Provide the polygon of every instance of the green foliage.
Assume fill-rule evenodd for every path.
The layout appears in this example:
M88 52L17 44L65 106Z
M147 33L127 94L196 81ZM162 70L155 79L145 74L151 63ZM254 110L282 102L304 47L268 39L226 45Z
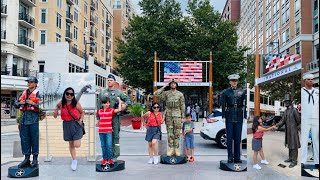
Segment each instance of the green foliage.
M128 107L128 111L135 117L141 117L141 113L142 114L148 111L147 107L143 107L140 103L136 103Z
M246 62L242 55L247 48L237 48L237 41L236 24L231 22L222 20L219 12L213 9L208 0L194 0L188 2L187 16L182 15L180 4L173 0L143 0L139 2L142 11L142 15L133 17L124 33L126 41L117 39L117 52L119 55L116 59L119 66L117 70L122 74L125 79L129 80L129 85L145 88L148 92L152 92L153 82L153 68L154 52L157 52L158 59L163 60L185 60L200 61L209 60L210 51L213 51L213 88L216 90L222 90L229 86L227 76L233 73L239 73L241 77L240 84L244 86L246 77Z

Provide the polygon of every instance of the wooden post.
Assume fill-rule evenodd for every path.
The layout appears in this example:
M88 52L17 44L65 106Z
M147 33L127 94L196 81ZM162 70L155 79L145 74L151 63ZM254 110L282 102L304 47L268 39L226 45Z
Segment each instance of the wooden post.
M157 90L157 84L156 86L157 80L157 54L155 50L154 55L154 78L153 89L153 93ZM157 98L153 95L153 102L156 102L157 100Z
M260 89L259 85L255 85L254 100L254 115L256 116L260 116ZM256 53L256 57L255 72L255 79L260 78L260 58L258 53Z
M213 93L212 80L213 76L212 78L212 50L210 53L209 71L209 102L208 109L208 113L209 115L212 111L213 97Z

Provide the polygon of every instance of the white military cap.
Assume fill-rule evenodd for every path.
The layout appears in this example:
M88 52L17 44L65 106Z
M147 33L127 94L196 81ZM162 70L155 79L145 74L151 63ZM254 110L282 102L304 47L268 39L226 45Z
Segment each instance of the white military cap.
M308 79L314 79L314 75L312 74L308 74L310 73L303 75L303 80Z
M228 79L231 80L237 80L241 77L237 74L232 74L228 76Z

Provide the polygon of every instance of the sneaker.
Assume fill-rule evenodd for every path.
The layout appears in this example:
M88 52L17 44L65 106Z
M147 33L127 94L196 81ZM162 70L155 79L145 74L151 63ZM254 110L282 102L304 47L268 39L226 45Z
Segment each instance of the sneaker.
M77 160L72 160L71 168L74 172L77 168Z
M153 159L154 164L158 164L159 162L159 156L154 156Z
M252 166L254 167L252 168L259 170L262 168L257 164Z
M267 165L270 163L266 160L261 160L261 163Z
M107 160L103 159L103 161L101 161L101 165L104 166L107 164Z
M110 161L109 159L107 163L110 164L114 164L114 162L111 158Z
M149 164L153 164L153 159L154 158L150 157L148 163Z

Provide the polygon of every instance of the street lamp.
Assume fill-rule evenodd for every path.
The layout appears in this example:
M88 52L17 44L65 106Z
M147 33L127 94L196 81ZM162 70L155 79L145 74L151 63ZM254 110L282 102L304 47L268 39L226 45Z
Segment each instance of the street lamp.
M89 44L91 45L89 46L94 48L96 45L96 43L91 41L88 43L86 39L85 41L85 52L84 50L85 58L85 67L84 72L88 72L87 65L87 45ZM86 34L87 33L83 34L86 35Z
M276 41L271 41L268 46L271 47L275 46L273 45L276 44L277 44L278 54L280 54L280 46L279 39Z

